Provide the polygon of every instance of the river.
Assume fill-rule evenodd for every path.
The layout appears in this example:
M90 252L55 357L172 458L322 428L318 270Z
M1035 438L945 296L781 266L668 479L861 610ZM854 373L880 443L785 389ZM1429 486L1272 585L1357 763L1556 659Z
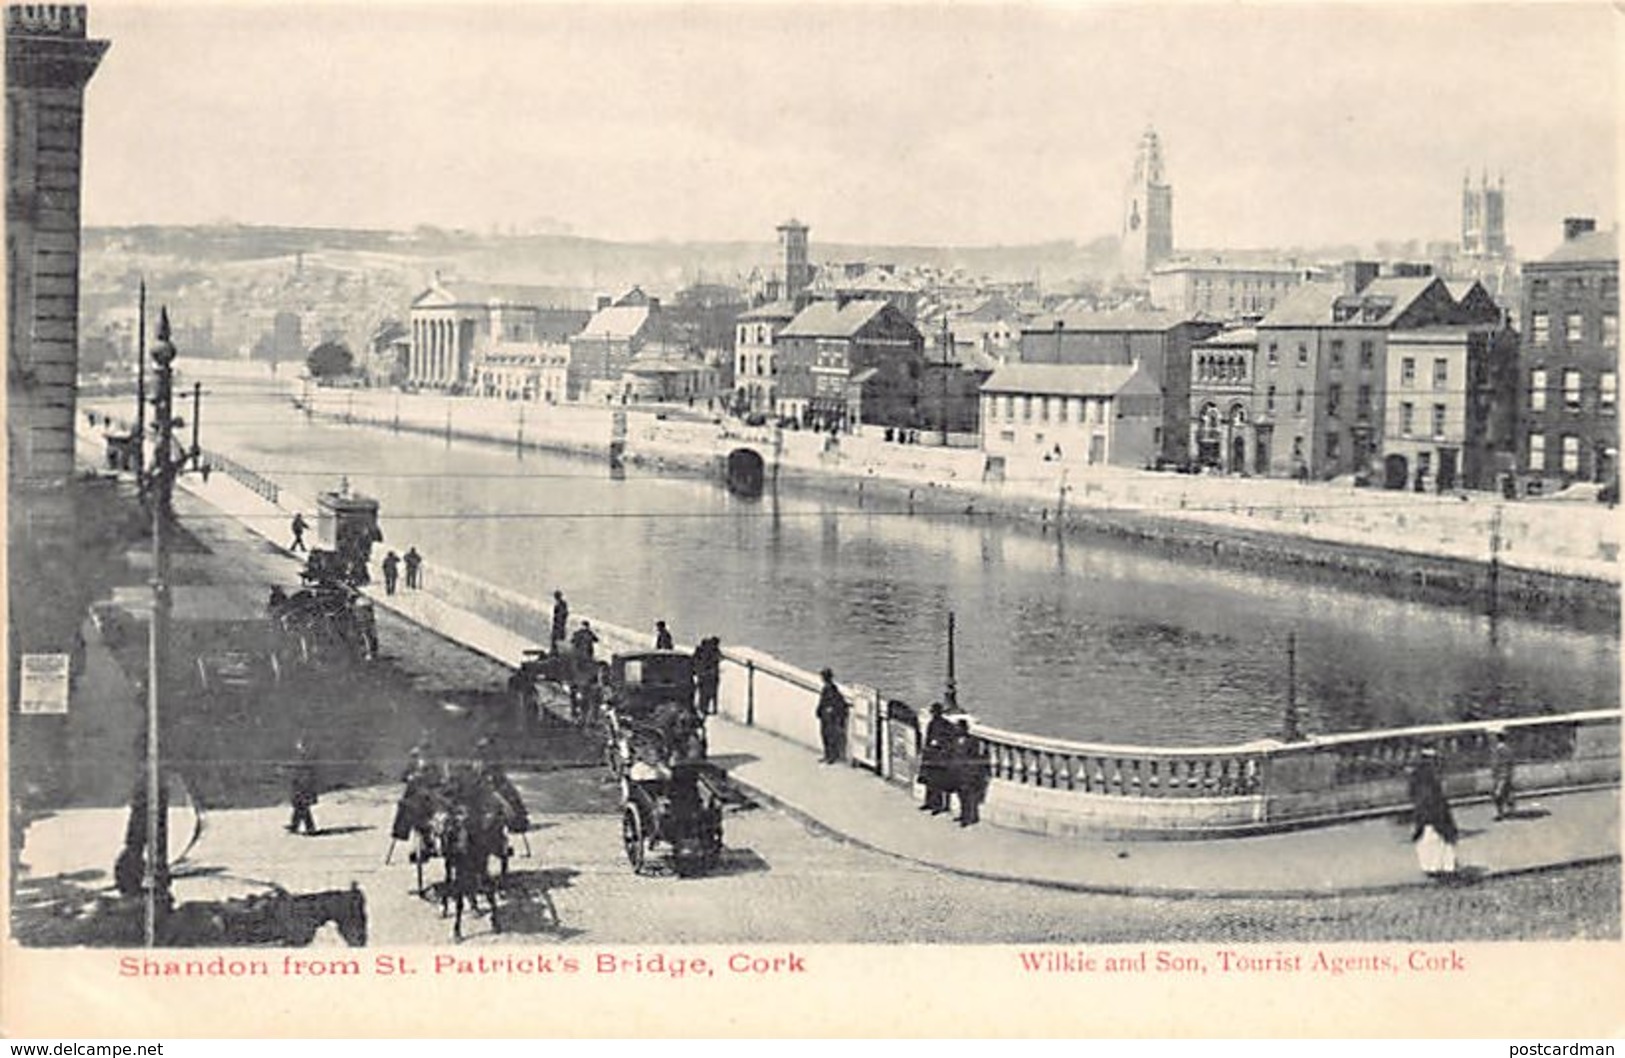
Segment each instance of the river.
M1320 733L1458 720L1471 709L1484 717L1619 706L1619 634L1399 601L1349 588L1175 560L1151 548L1080 533L1062 540L1022 526L858 506L854 502L786 490L753 501L736 497L712 482L633 468L617 479L597 460L306 419L281 400L225 392L204 410L205 443L309 497L348 476L352 487L380 499L387 547L418 547L431 585L437 564L543 599L561 587L574 610L637 629L664 618L682 643L713 634L815 670L829 664L839 676L921 706L943 693L948 612L957 614L957 670L960 704L994 726L1071 739L1173 745L1245 742L1278 733L1289 694L1288 637L1296 642L1296 694L1303 728Z

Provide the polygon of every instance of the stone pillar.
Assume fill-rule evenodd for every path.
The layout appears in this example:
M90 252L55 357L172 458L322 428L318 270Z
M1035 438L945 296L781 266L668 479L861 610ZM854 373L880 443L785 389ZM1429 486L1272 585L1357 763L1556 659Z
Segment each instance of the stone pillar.
M7 162L6 230L8 295L8 458L11 484L65 485L73 476L78 354L81 159L84 91L109 43L86 38L86 9L83 5L29 4L5 7Z

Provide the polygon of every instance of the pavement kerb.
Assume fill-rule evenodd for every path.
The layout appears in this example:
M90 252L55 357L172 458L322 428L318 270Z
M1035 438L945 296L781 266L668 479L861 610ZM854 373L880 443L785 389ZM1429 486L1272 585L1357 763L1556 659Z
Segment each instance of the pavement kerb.
M814 831L857 848L965 878L1082 894L1184 900L1209 899L1254 899L1277 900L1325 899L1389 894L1417 889L1452 885L1467 886L1491 880L1539 874L1620 861L1620 854L1589 857L1486 872L1450 882L1419 877L1400 883L1323 888L1242 889L1119 885L1017 875L929 860L890 849L829 826L806 809L747 780L733 777L735 783ZM1202 841L1189 843L1200 848Z

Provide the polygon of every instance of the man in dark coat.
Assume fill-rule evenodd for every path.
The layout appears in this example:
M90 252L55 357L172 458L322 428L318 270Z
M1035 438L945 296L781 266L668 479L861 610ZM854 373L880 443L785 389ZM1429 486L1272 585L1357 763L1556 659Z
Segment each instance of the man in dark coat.
M987 764L984 750L979 739L970 733L967 720L958 720L948 750L949 768L953 788L959 795L960 811L957 821L962 827L979 823L979 809L981 800L985 792Z
M674 650L674 639L664 620L657 620L655 630L655 637L654 650Z
M303 536L308 524L300 512L296 512L290 526L293 539L289 551L308 551Z
M930 707L930 719L925 729L920 761L920 779L925 788L925 798L920 810L940 814L945 813L949 807L948 753L955 733L954 724L944 716L944 705L935 701Z
M555 600L552 612L552 621L549 653L556 653L568 637L567 625L569 614L569 608L561 590L556 590L553 594Z
M304 835L314 835L317 831L311 809L318 800L316 770L309 750L304 740L297 740L294 749L294 761L290 770L290 792L292 807L292 815L287 830L298 834L302 826Z
M383 560L381 565L385 583L386 594L391 595L395 594L399 575L400 559L396 552L389 550Z
M822 763L837 763L842 759L845 741L850 704L837 687L834 680L832 670L826 668L820 673L823 684L815 712L819 722L824 752Z
M407 589L416 589L421 588L421 572L422 558L413 545L408 550L404 558Z
M697 693L696 709L701 716L714 715L717 711L717 706L721 660L720 641L718 637L705 637L698 645L694 653L694 675Z

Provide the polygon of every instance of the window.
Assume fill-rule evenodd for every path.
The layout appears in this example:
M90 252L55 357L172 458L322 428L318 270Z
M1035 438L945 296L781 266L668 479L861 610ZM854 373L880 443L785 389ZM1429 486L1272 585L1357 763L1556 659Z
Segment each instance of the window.
M1341 437L1338 432L1333 431L1326 434L1326 457L1329 462L1336 463L1340 458L1340 447Z
M1344 365L1344 340L1340 339L1333 339L1330 343L1330 366L1335 369L1341 369Z
M1414 405L1410 402L1401 402L1400 407L1400 433L1402 437L1410 437L1414 430Z
M1601 342L1603 346L1612 348L1618 346L1618 316L1614 314L1607 314L1602 317Z
M1058 398L1058 418L1060 422L1064 423L1069 421L1069 399L1065 397Z
M1406 387L1414 386L1415 382L1416 365L1414 357L1406 357L1402 359L1401 368L1401 384Z
M1535 471L1542 471L1546 470L1545 441L1544 434L1538 432L1529 434L1528 469Z
M1617 404L1617 374L1613 371L1604 371L1599 374L1599 410L1606 413L1611 413L1615 411Z
M1328 386L1327 395L1327 414L1331 416L1338 416L1341 397L1341 383L1332 383Z
M1572 435L1565 435L1562 439L1562 469L1564 473L1576 475L1579 471L1579 462L1580 450L1579 437Z
M1549 342L1550 327L1549 314L1545 312L1536 312L1531 314L1530 324L1531 328L1531 343L1535 346L1546 346Z
M1563 371L1563 396L1565 406L1570 409L1578 409L1581 405L1581 372L1575 368L1568 368Z
M1534 278L1529 281L1529 292L1532 298L1542 298L1546 295L1548 287L1548 281L1544 278Z
M1357 415L1362 418L1368 418L1371 412L1372 394L1372 388L1370 384L1362 384L1358 387L1357 396Z
M1032 417L1033 405L1033 397L1025 394L1022 398L1022 417L1023 421L1030 421Z
M1269 366L1275 366L1279 363L1278 347L1278 343L1272 342L1268 344L1267 357L1267 362Z
M1015 417L1014 404L1015 399L1013 395L1006 395L1003 399L1003 418L1008 421L1013 421Z
M738 373L742 375L747 374L747 356L741 352L738 359Z
M1568 313L1565 319L1565 340L1570 343L1579 343L1584 341L1584 327L1582 313Z
M1104 423L1107 409L1109 401L1104 398L1093 401L1094 407L1094 422L1098 424Z
M1360 349L1359 366L1363 369L1370 369L1374 368L1375 352L1375 344L1374 340L1367 339L1360 342Z
M1305 393L1302 387L1298 387L1295 391L1294 413L1298 416L1304 415L1305 409Z
M1442 404L1433 404L1432 409L1432 438L1437 439L1443 439L1445 435L1445 425L1446 407Z
M1266 411L1269 413L1274 413L1276 405L1276 397L1277 387L1272 384L1267 387L1266 402Z
M1440 390L1445 389L1448 381L1448 358L1435 358L1433 362L1433 389Z
M1543 368L1536 368L1531 371L1530 380L1530 411L1540 412L1545 411L1547 406L1548 372Z
M1300 436L1293 438L1292 451L1292 457L1296 460L1302 461L1304 453L1304 439Z
M1583 296L1586 285L1585 277L1581 276L1570 276L1565 281L1565 293L1570 296Z
M1040 421L1046 422L1050 421L1051 400L1050 396L1043 396L1040 401Z
M1307 344L1300 341L1297 346L1297 364L1300 366L1306 366L1309 362L1309 353Z

